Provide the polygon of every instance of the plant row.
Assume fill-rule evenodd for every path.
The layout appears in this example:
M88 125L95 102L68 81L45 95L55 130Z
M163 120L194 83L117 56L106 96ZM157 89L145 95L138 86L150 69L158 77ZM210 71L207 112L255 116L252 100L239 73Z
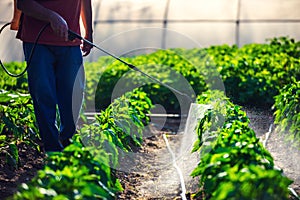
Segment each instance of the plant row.
M278 95L280 89L286 85L292 83L293 79L300 80L300 41L296 41L287 37L281 37L268 40L267 43L261 44L248 44L239 48L235 45L231 46L227 45L212 46L201 49L175 49L174 51L178 52L185 58L191 62L201 73L210 74L210 76L205 75L214 82L214 77L220 76L224 84L226 95L235 103L242 105L250 105L258 107L265 107L270 108L274 103L274 96Z
M0 152L2 156L6 159L6 163L12 168L16 168L20 166L19 150L18 146L24 144L29 146L39 151L39 145L36 143L39 141L37 133L39 132L36 126L34 111L30 95L14 92L14 93L3 90L0 90L0 141Z
M131 63L150 75L165 83L170 85L181 91L185 91L189 89L184 83L185 80L195 93L198 94L209 89L218 89L225 90L227 95L235 103L242 105L249 105L270 108L274 103L274 96L278 95L280 89L286 85L291 83L293 79L300 80L300 43L286 37L269 39L266 44L249 44L239 48L235 45L231 46L227 45L211 46L206 48L186 49L182 49L178 48L165 50L160 50L150 54L136 56L129 58L124 58L127 62ZM175 95L170 90L136 72L120 62L108 57L102 57L98 62L88 63L86 69L88 76L88 99L103 103L95 106L101 110L111 103L112 93L122 85L124 90L130 90L135 87L142 87L144 91L148 93L154 104L169 101L164 107L168 110L178 110L179 105Z
M97 110L104 110L110 103L112 99L117 97L123 93L138 87L148 94L153 104L161 104L168 111L180 110L176 95L166 87L154 80L148 77L143 75L139 72L120 62L107 57L102 57L98 62L86 63L87 83L87 107L91 104L95 104ZM122 58L127 62L137 67L138 69L160 81L182 92L186 92L186 90L190 90L193 96L192 98L196 98L196 95L207 89L206 83L204 78L192 64L172 50L159 50L150 54Z
M166 84L172 86L181 91L187 90L187 85L182 84L184 79L197 95L208 89L219 89L224 87L227 96L229 96L234 103L241 105L250 105L270 108L274 103L274 96L279 95L279 90L286 85L291 83L293 79L300 80L300 42L286 37L281 37L268 40L265 44L248 44L239 48L235 45L231 46L227 45L211 46L206 48L184 49L179 48L164 50L159 50L153 53L131 57L123 58L126 61L136 66L143 71ZM86 89L86 97L87 107L95 105L97 109L102 110L106 108L112 101L112 99L118 97L126 91L131 91L133 88L140 87L149 94L151 99L154 104L168 102L164 107L168 110L178 110L179 105L175 94L165 87L133 70L119 61L115 61L113 58L104 56L100 58L97 62L85 63L85 67L87 80ZM20 90L27 91L26 76L16 79L3 75L0 84L1 88L8 90ZM24 63L13 62L8 64L8 68L12 71L20 71L23 67ZM0 71L0 75L5 72Z
M296 81L295 79L295 81L285 86L281 89L279 94L275 97L275 102L273 107L274 111L274 114L275 118L274 123L278 125L277 129L280 133L284 133L288 136L287 138L292 141L296 141L299 148L300 140L300 80Z
M197 195L201 196L205 199L245 199L262 199L266 200L283 199L288 199L288 186L293 182L283 175L281 170L275 169L273 159L270 154L259 141L254 132L249 126L249 120L243 110L239 107L230 102L228 98L220 91L210 91L198 96L198 103L203 104L211 104L213 107L206 112L203 118L199 120L197 129L198 141L195 143L193 151L200 151L200 161L198 165L192 173L192 177L200 176L200 184L201 188Z
M72 139L72 143L61 152L57 152L49 153L44 169L40 170L34 178L28 183L23 183L18 191L11 199L55 199L59 200L80 199L116 199L116 193L122 191L122 187L119 181L116 177L116 170L119 164L119 160L123 154L140 146L142 141L142 129L148 123L149 119L146 114L150 112L152 105L150 100L145 93L135 90L124 95L116 100L106 109L99 114L94 123L88 125L84 125Z

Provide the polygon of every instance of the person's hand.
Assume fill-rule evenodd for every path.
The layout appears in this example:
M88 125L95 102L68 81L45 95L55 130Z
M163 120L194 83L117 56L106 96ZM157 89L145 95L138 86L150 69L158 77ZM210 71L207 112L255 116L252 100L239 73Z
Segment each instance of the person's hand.
M62 38L64 38L65 41L68 41L68 26L66 21L58 14L54 12L52 13L50 20L50 24L52 29L56 35Z
M81 46L81 49L83 53L83 56L85 56L89 55L90 52L93 47L93 46L84 41L83 42ZM92 43L93 43L93 37L91 36L85 36L87 37L83 37L86 39Z

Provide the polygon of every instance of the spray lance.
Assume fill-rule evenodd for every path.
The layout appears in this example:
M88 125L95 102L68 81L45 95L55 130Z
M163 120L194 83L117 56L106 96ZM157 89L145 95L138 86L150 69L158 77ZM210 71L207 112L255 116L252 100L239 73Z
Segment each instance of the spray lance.
M144 72L132 64L127 62L123 60L119 57L109 52L95 44L84 38L82 36L71 30L68 30L69 40L79 39L96 48L97 49L110 56L117 60L126 65L132 69L138 72L156 82L160 84L169 89L175 93L188 98L189 99L191 99L191 97L186 94L164 83Z

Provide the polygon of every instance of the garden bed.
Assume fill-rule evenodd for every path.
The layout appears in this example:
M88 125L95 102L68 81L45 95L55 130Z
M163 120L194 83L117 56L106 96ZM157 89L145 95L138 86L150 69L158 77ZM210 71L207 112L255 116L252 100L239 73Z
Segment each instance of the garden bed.
M125 190L119 194L119 199L145 199L149 200L160 199L180 199L180 185L170 187L167 185L161 184L157 185L163 173L162 171L151 171L148 173L119 173L118 175ZM273 156L275 163L275 165L283 169L285 175L294 181L291 186L297 193L299 196L300 192L300 175L299 164L296 163L300 158L300 151L296 149L292 150L285 145L287 145L282 137L273 131L270 136L267 142L267 148ZM138 161L140 169L150 165L156 164L155 158L160 154L165 154L166 145L162 137L163 132L160 133L150 138L146 139L144 144L140 151L148 153L147 157L139 157ZM250 125L254 130L262 142L265 138L265 135L269 130L270 125L273 121L272 113L268 110L253 108L244 108L250 120ZM189 193L193 193L197 191L198 180L194 179L186 183L187 191L187 197L189 197ZM171 146L178 144L180 139L180 135L172 135L170 139ZM165 169L165 173L168 173L170 169ZM177 175L175 170L173 168L173 173ZM292 195L289 199L295 199Z
M124 189L124 191L118 194L118 199L165 199L180 199L180 185L175 181L176 184L172 186L164 184L161 181L167 181L161 175L171 173L177 177L176 171L172 167L157 171L149 169L148 173L145 169L146 166L156 165L159 155L168 155L166 151L166 145L162 137L162 133L172 133L167 131L154 132L151 137L147 137L139 151L143 153L143 156L138 157L136 161L137 163L138 172L125 172L119 171L117 175ZM4 163L5 158L1 157L0 168L1 166L0 183L0 195L4 199L17 191L17 186L24 182L28 182L36 173L36 171L42 168L44 164L44 155L37 152L36 150L25 145L19 145L20 151L20 167L17 169L13 169ZM283 169L286 175L295 182L290 186L300 195L300 176L296 161L300 159L300 152L294 149L292 152L288 151L283 138L274 132L270 136L267 142L267 148L271 153L277 166ZM257 134L263 141L273 119L270 111L259 109L245 108L247 115L250 119L250 124ZM197 189L198 182L196 179L186 183L187 191L189 193L194 193ZM168 137L172 147L181 140L179 135L172 135ZM177 122L173 124L177 126ZM169 128L172 124L168 124ZM161 184L157 184L160 180ZM144 168L143 172L140 171ZM295 199L291 197L290 199Z
M164 184L156 185L162 178L163 171L151 171L148 173L119 173L119 177L125 189L123 193L119 194L120 199L144 199L161 199L165 198L170 199L180 199L180 186L177 182L177 186L169 187ZM295 182L290 186L300 195L300 190L299 169L296 163L300 156L300 151L294 148L291 153L291 148L287 147L283 137L272 131L268 140L267 141L267 148L271 153L274 158L275 164L277 167L282 168L286 176L293 180ZM250 120L250 125L262 142L266 139L266 134L269 130L270 126L273 122L272 112L268 110L253 108L244 108ZM141 157L138 159L139 167L143 168L146 166L155 164L155 157L159 154L165 153L166 146L162 136L163 132L158 133L160 134L147 139L141 149L142 152L146 152L150 155L146 157ZM194 193L197 189L198 180L192 180L191 182L187 183L188 193ZM171 145L175 145L180 139L180 135L172 135L170 141ZM165 170L166 174L171 169L169 168ZM173 188L172 192L170 192L169 188ZM289 199L295 199L292 195ZM174 175L176 173L173 168Z

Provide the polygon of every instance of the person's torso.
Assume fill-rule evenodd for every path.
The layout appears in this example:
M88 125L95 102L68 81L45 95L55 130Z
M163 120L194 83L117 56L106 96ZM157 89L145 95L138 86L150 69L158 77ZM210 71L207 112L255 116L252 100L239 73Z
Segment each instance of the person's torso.
M81 6L81 0L38 0L36 1L46 8L47 8L56 12L60 15L65 19L67 23L69 28L75 32L80 33L80 29L79 22ZM18 34L18 38L25 42L35 42L39 32L47 23L47 22L42 21L26 15L24 14L21 27ZM43 44L63 46L73 46L81 44L79 40L75 41L64 41L64 39L56 35L53 31L49 25L42 33L38 43Z

